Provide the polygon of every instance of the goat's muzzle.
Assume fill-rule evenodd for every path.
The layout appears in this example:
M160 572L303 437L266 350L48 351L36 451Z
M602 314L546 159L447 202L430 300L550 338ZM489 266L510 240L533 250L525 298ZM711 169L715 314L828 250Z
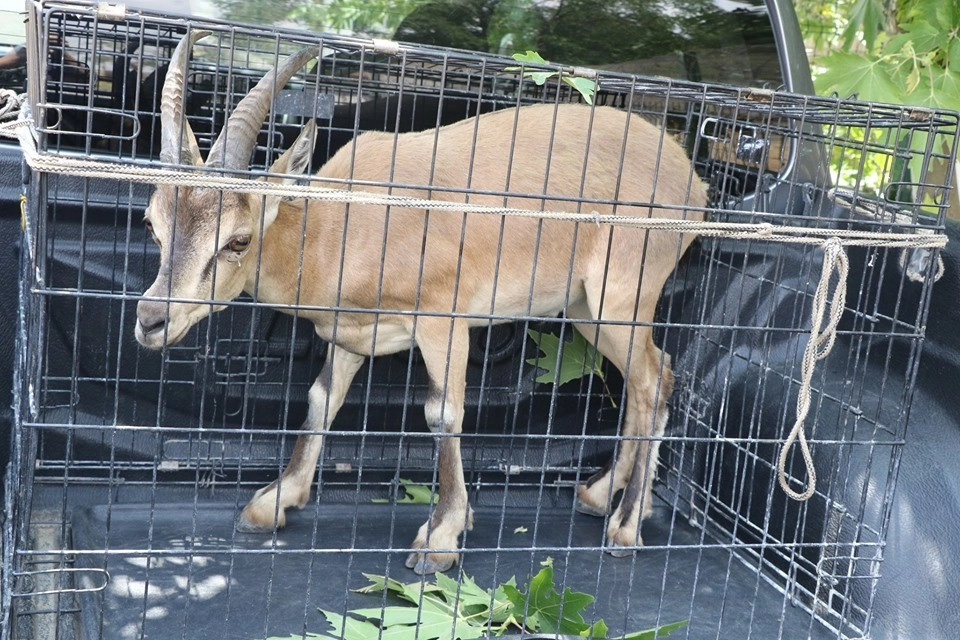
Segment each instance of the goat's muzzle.
M176 344L182 338L189 326L182 327L170 317L170 310L171 304L164 301L150 300L141 300L137 306L137 321L135 329L135 336L138 342L143 346L150 349L159 349L165 346Z

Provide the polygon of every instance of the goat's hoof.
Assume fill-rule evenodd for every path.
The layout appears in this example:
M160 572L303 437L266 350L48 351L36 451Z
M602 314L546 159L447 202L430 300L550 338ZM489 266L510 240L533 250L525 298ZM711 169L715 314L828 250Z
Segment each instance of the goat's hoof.
M610 496L605 494L601 495L599 499L595 496L591 494L590 488L585 484L581 484L577 488L575 500L575 509L579 512L587 515L599 517L605 517L611 513L611 504Z
M270 533L274 531L276 527L266 526L252 522L244 518L242 513L236 517L235 528L237 532L244 533L254 533L259 534L266 533Z
M436 573L442 573L450 569L457 562L457 555L450 553L433 553L413 552L408 555L405 564L406 567L413 570L418 575L426 575Z
M575 501L575 508L577 512L590 516L601 517L605 517L610 513L609 508L603 509L597 507L591 504L585 502L578 498Z
M281 528L285 525L285 519L283 511L278 514L279 521L275 520L274 513L270 513L268 517L264 518L257 517L252 514L256 512L248 505L237 517L235 521L235 528L237 532L244 533L254 533L258 534L271 533L275 530Z
M613 542L608 545L607 552L612 556L618 558L631 557L638 549L631 547L626 547L615 542Z
M237 516L237 520L233 527L240 533L272 533L277 527L268 524L266 525L256 522L252 522L244 517L242 513Z

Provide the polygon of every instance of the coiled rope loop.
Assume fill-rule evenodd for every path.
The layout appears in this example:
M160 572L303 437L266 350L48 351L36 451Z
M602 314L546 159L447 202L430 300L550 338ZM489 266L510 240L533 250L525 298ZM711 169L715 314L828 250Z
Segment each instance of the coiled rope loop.
M813 299L810 334L804 352L801 368L801 382L798 394L795 423L781 447L778 463L778 480L783 491L790 497L799 501L806 501L814 495L816 488L816 471L804 429L804 423L810 408L812 380L816 362L827 357L832 349L836 338L836 331L844 310L846 295L846 287L849 264L847 255L838 238L830 238L822 243L823 261L821 276ZM798 442L805 467L807 482L806 488L801 492L797 492L790 486L786 471L790 449ZM836 273L836 281L831 292L829 283Z

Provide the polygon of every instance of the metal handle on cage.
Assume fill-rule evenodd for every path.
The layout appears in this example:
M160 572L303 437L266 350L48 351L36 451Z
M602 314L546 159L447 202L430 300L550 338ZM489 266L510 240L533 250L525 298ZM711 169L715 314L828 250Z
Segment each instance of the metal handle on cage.
M65 567L59 568L17 572L13 575L15 579L44 575L63 574L68 574L79 576L86 574L100 574L103 578L103 584L87 587L77 587L50 589L39 591L15 592L11 593L12 598L25 598L41 596L83 593L93 593L103 591L107 586L110 580L110 572L100 568Z

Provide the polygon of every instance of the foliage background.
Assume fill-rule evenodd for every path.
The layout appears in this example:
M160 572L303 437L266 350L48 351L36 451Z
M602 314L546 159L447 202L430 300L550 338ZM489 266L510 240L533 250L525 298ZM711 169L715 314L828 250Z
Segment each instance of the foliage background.
M793 0L804 36L818 93L858 97L864 100L911 105L960 111L960 0ZM865 170L861 176L845 176L843 165L834 158L835 179L839 184L858 178L867 192L881 193L881 176L888 175L889 167L871 165L872 158L867 158ZM924 136L898 141L899 145L919 150L927 143ZM948 216L960 220L960 203L955 189ZM944 162L933 162L929 168L935 178L949 169ZM919 166L911 166L898 179L909 180L911 175L920 176ZM913 165L922 163L921 154L913 154ZM871 184L871 177L878 177L877 184ZM848 164L848 172L856 168Z
M854 94L865 100L908 104L956 110L960 109L960 0L795 0L795 5L810 55L817 89L821 93L836 93L842 96Z

